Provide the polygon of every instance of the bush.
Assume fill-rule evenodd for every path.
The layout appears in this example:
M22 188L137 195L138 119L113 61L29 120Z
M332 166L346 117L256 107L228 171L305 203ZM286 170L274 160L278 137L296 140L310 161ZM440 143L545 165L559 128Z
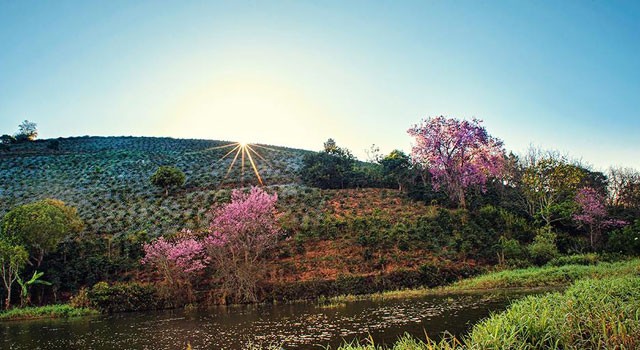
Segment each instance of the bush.
M629 225L621 229L611 232L608 239L606 250L613 253L617 253L629 255L640 255L640 218L631 225Z
M556 234L550 231L542 229L534 239L534 242L529 245L528 248L529 253L534 262L539 265L543 265L549 261L559 256L559 253L556 244Z
M593 253L587 254L582 254L567 256L558 257L551 260L546 265L553 266L576 265L594 265L598 264L601 260L600 255Z
M121 283L110 285L106 282L99 282L92 287L87 293L90 305L104 312L111 313L116 312L137 311L150 310L162 308L167 304L160 296L157 289L153 285L138 283Z

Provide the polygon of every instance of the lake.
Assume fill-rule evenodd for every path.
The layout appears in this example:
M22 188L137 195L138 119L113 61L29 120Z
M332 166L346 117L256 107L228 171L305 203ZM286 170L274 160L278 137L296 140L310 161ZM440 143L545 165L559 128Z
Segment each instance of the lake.
M476 322L493 312L505 309L510 302L527 294L522 292L500 292L502 293L437 296L389 300L368 300L351 302L333 307L321 307L314 303L273 304L218 307L202 310L176 310L121 314L54 320L11 321L0 324L0 348L6 349L185 349L188 341L194 349L246 349L251 343L260 348L270 345L277 345L284 349L322 349L329 345L334 349L345 340L373 338L377 344L390 344L406 331L424 340L425 332L432 338L436 338L446 331L455 335L462 335Z

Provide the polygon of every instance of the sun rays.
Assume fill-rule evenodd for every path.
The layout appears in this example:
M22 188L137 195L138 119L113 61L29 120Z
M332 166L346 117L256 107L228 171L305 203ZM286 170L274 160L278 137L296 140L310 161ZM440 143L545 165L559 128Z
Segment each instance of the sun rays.
M231 161L225 173L218 186L219 187L224 183L232 172L235 166L239 163L241 181L244 181L247 169L254 174L260 185L264 186L265 184L259 171L257 162L259 160L270 166L269 161L263 156L257 152L255 148L262 148L267 150L276 151L267 147L242 141L240 142L235 142L220 146L205 149L204 151L223 149L230 149L217 162L221 162L230 157Z

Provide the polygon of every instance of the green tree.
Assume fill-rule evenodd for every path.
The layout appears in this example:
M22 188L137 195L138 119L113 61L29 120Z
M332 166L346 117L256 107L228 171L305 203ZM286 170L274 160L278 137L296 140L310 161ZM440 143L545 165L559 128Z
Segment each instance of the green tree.
M301 171L301 175L304 182L311 186L322 188L331 188L333 189L350 187L354 181L354 170L356 162L355 158L348 149L338 147L333 139L329 139L324 145L324 150L320 152L308 154L304 156Z
M38 135L37 125L35 122L31 122L25 119L19 126L18 131L15 135L15 139L20 142L27 141L32 141L36 139Z
M77 214L77 210L73 207L67 206L64 202L54 199L45 199L36 202L19 206L8 212L2 220L2 238L14 244L23 245L29 252L30 258L36 267L40 266L45 255L55 250L62 239L70 234L81 232L85 225Z
M24 268L28 261L28 254L24 247L12 244L5 240L0 239L0 271L4 288L6 292L5 309L9 309L11 304L11 292L13 283L18 279L20 271Z
M412 175L411 170L411 164L409 156L399 150L395 150L383 158L379 162L382 167L382 171L384 176L391 179L395 183L397 184L400 191L404 190L406 184Z
M151 177L151 182L156 186L163 188L165 191L165 196L168 196L170 187L171 188L179 187L185 184L186 178L185 174L181 170L176 167L172 166L160 166L157 170Z
M533 149L525 160L525 165L521 180L522 184L522 190L524 195L528 213L533 217L542 221L549 232L553 223L570 217L574 209L574 201L575 193L582 183L585 175L584 169L569 162L566 158L550 152L541 152Z

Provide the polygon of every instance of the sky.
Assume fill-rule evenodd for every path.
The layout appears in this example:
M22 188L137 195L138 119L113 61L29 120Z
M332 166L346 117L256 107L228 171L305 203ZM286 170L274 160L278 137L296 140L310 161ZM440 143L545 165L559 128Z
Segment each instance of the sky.
M330 137L362 159L374 143L384 155L395 148L410 152L412 140L405 131L425 117L441 115L463 119L480 118L490 134L504 141L506 149L520 154L532 146L563 152L600 171L612 166L640 167L640 1L506 1L184 1L24 1L0 0L0 133L14 133L22 120L36 121L42 138L90 135L164 136L253 142L316 150Z

